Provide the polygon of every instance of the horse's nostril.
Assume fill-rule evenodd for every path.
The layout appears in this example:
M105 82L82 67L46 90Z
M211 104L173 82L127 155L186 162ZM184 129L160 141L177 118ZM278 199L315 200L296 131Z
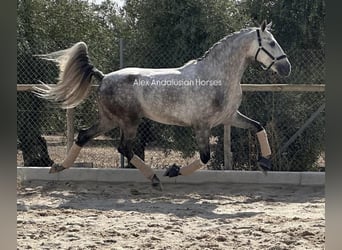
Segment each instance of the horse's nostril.
M288 63L280 63L282 64L277 64L276 67L276 69L279 75L284 76L289 76L291 72L291 65Z

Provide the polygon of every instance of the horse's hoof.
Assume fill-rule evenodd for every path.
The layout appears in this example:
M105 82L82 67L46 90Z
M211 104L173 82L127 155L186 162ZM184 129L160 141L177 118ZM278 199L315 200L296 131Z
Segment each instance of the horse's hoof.
M67 168L65 168L61 165L57 164L53 164L50 169L49 172L50 173L55 173L60 172L66 169Z
M163 191L163 188L161 183L159 179L156 175L155 173L151 180L152 184L152 187L157 190L159 191Z
M164 176L175 177L182 174L180 172L180 167L175 164L172 165L172 166L168 168L164 174Z
M267 158L260 156L258 160L258 165L260 170L266 175L267 175L267 171L273 170L272 169L272 164L270 159L268 158Z

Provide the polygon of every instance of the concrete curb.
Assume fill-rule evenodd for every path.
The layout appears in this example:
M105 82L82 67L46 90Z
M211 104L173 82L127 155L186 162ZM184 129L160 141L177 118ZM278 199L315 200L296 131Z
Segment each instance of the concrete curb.
M325 172L269 172L266 176L262 173L258 171L226 171L200 170L188 176L179 176L174 178L164 177L163 175L166 170L155 170L162 183L179 183L188 184L211 183L239 183L262 184L280 184L303 185L316 185L321 186L325 185ZM90 181L122 183L133 182L150 182L136 169L109 169L87 168L71 168L55 174L49 174L49 167L17 167L17 177L21 180L68 181Z

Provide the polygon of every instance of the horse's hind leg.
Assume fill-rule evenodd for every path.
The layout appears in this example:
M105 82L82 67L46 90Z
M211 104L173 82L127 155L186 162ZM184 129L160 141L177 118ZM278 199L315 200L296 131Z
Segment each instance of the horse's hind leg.
M60 164L53 164L53 165L50 169L49 173L55 173L71 167L78 156L80 152L82 147L90 140L95 137L107 131L113 127L105 126L99 122L87 129L81 130L78 134L77 138L70 149L66 157L62 163Z
M184 175L184 176L192 174L192 173L206 165L207 163L210 159L210 150L209 143L210 129L208 128L202 129L204 128L200 129L195 129L196 139L198 145L200 150L200 159L197 159L192 162L188 165L181 168L174 164L164 173L164 176L174 177L180 175Z
M232 121L232 125L236 127L241 128L250 129L255 132L260 146L261 154L261 155L258 160L259 165L264 173L266 173L266 171L271 170L271 151L268 140L266 131L265 130L263 126L257 121L251 119L237 111L237 112Z
M134 165L147 179L151 180L152 184L152 188L153 187L159 190L162 190L162 185L159 179L154 172L141 158L134 154L133 149L133 143L136 136L137 130L137 126L135 126L131 127L126 124L125 128L120 131L122 131L120 144L118 148L118 151L126 157L130 163Z

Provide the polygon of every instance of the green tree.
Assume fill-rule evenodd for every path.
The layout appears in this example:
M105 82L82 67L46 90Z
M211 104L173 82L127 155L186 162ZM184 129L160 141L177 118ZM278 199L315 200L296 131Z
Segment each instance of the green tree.
M274 33L277 38L281 40L284 47L288 49L294 48L315 49L323 49L325 45L325 15L326 13L324 0L296 0L292 1L284 0L247 0L242 2L243 9L247 15L257 22L266 19L273 22L275 28Z
M228 1L222 0L218 1L210 0L209 1L199 0L184 1L178 0L170 1L164 0L158 1L146 0L148 1L127 0L124 8L127 22L131 30L131 34L127 39L129 44L127 46L129 55L135 56L130 51L134 51L136 56L127 63L136 64L148 67L169 67L180 66L189 60L200 56L214 43L226 35L243 27L247 24L247 20L246 16L240 14L238 5L233 1Z
M44 102L30 93L18 93L17 98L17 111L18 147L23 152L24 166L50 166L53 162L49 156L45 139L41 135L41 125L44 119L41 114L44 110L45 107ZM18 83L33 83L45 73L47 72L38 71L39 63L32 56L32 44L35 44L34 30L34 26L32 23L32 18L34 10L32 1L19 1L18 4L17 30L18 50L18 65L17 69L18 75ZM27 110L29 106L31 108Z
M36 54L46 53L66 48L79 41L83 41L88 44L92 63L105 72L109 72L119 67L118 48L118 38L125 24L117 11L117 5L109 0L100 4L102 5L91 4L87 1L77 0L48 1L42 0L20 0L17 5L18 15L17 29L18 45L18 83L38 83L38 80L48 83L55 83L58 75L57 68L51 64L32 56ZM46 143L41 135L48 120L51 127L45 129L64 132L65 128L65 113L61 110L47 116L47 107L45 102L30 93L18 93L18 111L17 115L19 148L24 152L24 165L49 165L53 162L48 158ZM94 114L92 119L96 119L96 105L89 100L84 104L77 108L76 115L87 114ZM59 124L58 128L50 124Z

